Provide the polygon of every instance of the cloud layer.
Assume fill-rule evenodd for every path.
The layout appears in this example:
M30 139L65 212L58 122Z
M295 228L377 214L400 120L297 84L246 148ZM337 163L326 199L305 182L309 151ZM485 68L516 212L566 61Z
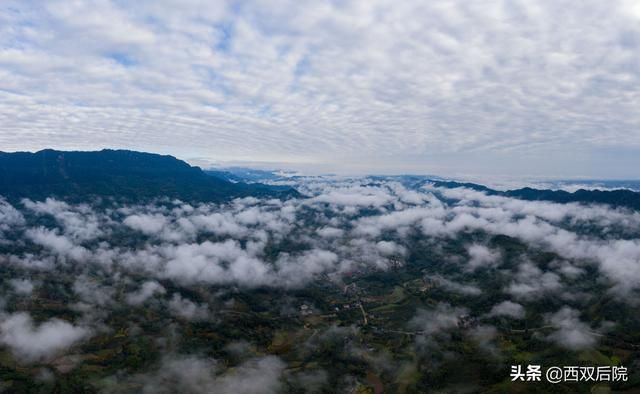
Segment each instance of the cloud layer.
M480 352L488 367L502 364L515 349L507 343L527 341L535 349L549 348L557 352L601 351L600 343L627 341L624 331L633 326L640 292L640 213L601 205L561 204L493 196L465 188L448 189L400 178L301 177L293 180L303 195L285 200L244 198L217 204L193 204L164 199L123 206L103 202L73 205L56 199L11 201L0 200L0 261L5 269L0 282L0 345L24 368L50 368L56 377L102 362L118 364L97 383L107 392L134 385L147 392L200 391L203 385L221 392L276 392L292 388L352 387L364 381L342 365L358 365L390 382L421 365L429 365L414 376L427 376L447 363L470 361L468 350Z
M105 0L94 2L65 2L9 1L0 8L0 97L0 145L6 150L120 147L174 154L184 159L279 163L343 172L478 172L550 175L633 176L640 146L639 83L640 10L632 0L567 2L563 1L418 2L354 1L311 4L293 1L263 2L138 2L134 4ZM573 154L564 154L569 145Z

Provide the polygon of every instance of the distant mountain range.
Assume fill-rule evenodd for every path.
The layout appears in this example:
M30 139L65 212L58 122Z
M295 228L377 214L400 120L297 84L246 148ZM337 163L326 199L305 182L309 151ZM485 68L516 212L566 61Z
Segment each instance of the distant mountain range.
M625 189L609 190L590 190L580 189L574 192L569 192L561 190L537 189L528 187L504 191L495 190L482 185L471 183L465 183L450 181L432 180L431 183L438 187L454 188L459 187L463 187L483 192L489 195L495 195L508 197L531 201L540 200L561 203L577 202L580 203L592 203L607 204L614 207L623 207L640 210L640 193Z
M258 183L296 179L289 177L283 177L274 172L236 167L225 169L204 171L172 156L124 150L106 150L88 152L47 150L32 153L28 152L0 153L0 195L10 199L28 198L41 199L52 196L74 201L81 201L95 197L131 200L159 198L175 198L185 201L222 201L238 197L289 197L300 195L296 190L288 186L275 186ZM640 210L640 193L625 189L611 190L588 190L582 189L572 192L545 189L523 188L504 191L497 190L478 184L452 181L430 176L395 176L391 177L371 177L371 179L396 179L410 187L418 187L427 183L448 188L464 187L489 194L527 200L539 200L566 203L570 202L607 204L616 207L623 207Z
M240 167L226 167L226 168L203 170L206 174L214 176L234 182L264 182L282 180L282 177L272 171L268 171L248 168Z
M61 151L47 149L35 153L25 152L8 153L0 152L0 195L12 199L25 197L39 199L51 196L80 201L90 197L102 197L134 200L164 197L175 198L186 201L221 201L237 197L253 196L286 197L298 194L290 187L271 186L255 183L232 182L222 177L208 175L198 167L194 167L174 157L126 150L105 150L89 152Z
M595 203L640 210L640 192L628 189L640 185L640 181L580 180L590 189L579 189L573 192L550 189L542 189L527 187L503 191L494 189L480 184L454 181L432 175L399 175L397 176L370 176L369 178L375 180L396 180L411 188L417 188L429 183L438 187L451 188L463 187L483 192L489 195L495 195L531 201L535 200L562 203L577 202L587 204ZM241 181L248 182L279 182L295 180L299 176L281 176L275 171L268 171L239 167L230 167L222 169L205 171L208 173L235 182ZM574 183L570 181L559 181L558 185L569 186ZM602 187L608 190L601 190L597 187Z

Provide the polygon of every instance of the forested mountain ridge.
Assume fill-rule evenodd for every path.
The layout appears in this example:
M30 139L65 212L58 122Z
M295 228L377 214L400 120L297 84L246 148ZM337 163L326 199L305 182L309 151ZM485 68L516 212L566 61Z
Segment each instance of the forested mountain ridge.
M296 194L295 190L258 184L233 183L217 177L209 176L198 167L194 167L172 156L124 150L106 150L88 152L72 151L60 151L48 149L32 153L28 152L0 153L0 194L9 198L42 198L52 196L81 200L91 197L104 197L133 200L161 197L176 198L188 201L222 201L230 198L250 196L280 196Z
M609 190L592 190L580 189L574 192L570 192L562 190L539 189L528 187L503 191L495 190L479 184L434 180L430 183L437 187L453 188L462 187L486 193L488 195L494 195L508 197L530 201L549 201L559 203L568 203L570 202L606 204L615 207L625 207L640 210L640 193L635 191L625 189Z

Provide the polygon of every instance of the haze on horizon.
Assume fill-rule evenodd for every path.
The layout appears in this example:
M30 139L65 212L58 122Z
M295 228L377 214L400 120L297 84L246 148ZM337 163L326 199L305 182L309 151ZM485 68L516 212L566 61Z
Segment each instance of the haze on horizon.
M249 163L264 166L342 173L410 173L609 178L636 178L640 155L640 5L634 1L448 1L426 2L358 1L301 3L294 1L217 2L191 1L52 1L9 1L0 4L0 151L38 150L45 148L90 150L111 147L170 154L193 163Z

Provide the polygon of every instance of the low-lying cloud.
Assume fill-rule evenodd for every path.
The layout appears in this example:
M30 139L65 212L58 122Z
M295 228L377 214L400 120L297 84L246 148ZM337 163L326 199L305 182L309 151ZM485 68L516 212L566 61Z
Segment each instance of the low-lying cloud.
M174 322L217 322L221 317L219 310L231 304L220 304L217 294L267 288L285 292L303 288L311 282L329 283L343 289L357 277L373 273L414 272L419 283L404 288L405 295L434 290L451 300L471 300L498 294L481 312L439 301L434 305L417 308L405 328L419 334L421 346L437 346L430 338L445 337L462 326L471 339L495 354L495 329L485 323L506 322L516 325L531 313L530 305L549 301L558 311L545 316L544 340L578 351L597 344L597 331L581 320L578 312L593 296L584 286L596 287L622 304L636 305L640 288L640 215L636 212L599 205L563 204L498 197L463 188L449 189L426 185L418 187L388 180L301 178L295 181L306 196L286 200L246 198L219 204L161 201L119 206L73 204L49 198L44 201L24 200L14 205L0 199L0 257L17 275L0 283L1 298L14 303L54 291L71 298L61 309L78 317L75 323L55 317L35 321L35 316L11 308L0 325L2 343L24 362L43 360L62 354L97 332L109 332L105 315L121 306L165 310ZM245 372L269 370L273 376L281 374L280 360L247 363ZM46 274L68 272L73 280L48 288ZM212 361L176 357L177 363L192 363L196 369ZM470 330L478 324L460 317L470 314L481 321L482 329ZM219 388L225 385L218 375L204 375L203 379L213 379ZM299 305L288 307L285 315L297 314ZM167 359L159 371L177 364ZM265 386L278 388L277 379L266 382Z
M68 348L91 335L91 330L59 319L52 319L39 324L35 323L28 313L21 312L3 316L3 320L0 324L0 341L6 346L19 358L29 362L36 361L49 358L67 350Z

